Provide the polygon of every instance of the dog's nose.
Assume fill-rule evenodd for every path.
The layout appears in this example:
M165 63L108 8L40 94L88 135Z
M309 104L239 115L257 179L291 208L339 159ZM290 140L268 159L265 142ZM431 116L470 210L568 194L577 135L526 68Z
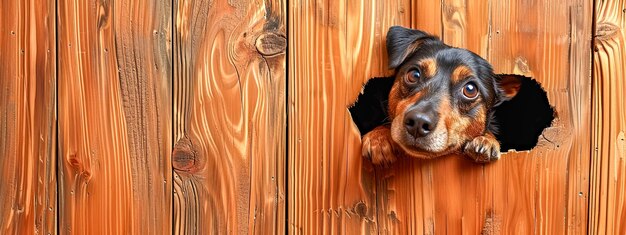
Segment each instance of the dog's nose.
M436 126L436 119L427 115L423 113L418 112L414 110L415 111L410 111L405 114L404 123L407 131L413 136L417 138L426 136L433 131Z

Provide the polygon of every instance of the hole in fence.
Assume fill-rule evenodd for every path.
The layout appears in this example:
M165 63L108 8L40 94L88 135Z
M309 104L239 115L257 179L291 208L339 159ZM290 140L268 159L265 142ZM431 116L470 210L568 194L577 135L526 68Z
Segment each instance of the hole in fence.
M501 151L516 150L518 151L529 150L536 146L539 138L544 129L550 126L555 116L554 109L550 106L547 94L535 79L520 76L522 80L521 88L517 95L509 101L504 102L495 108L494 116L499 130L496 134L496 137L501 144ZM362 135L367 133L377 127L390 122L387 112L388 100L388 95L394 81L393 77L371 78L364 86L361 93L353 105L349 109L353 121Z
M372 78L364 85L362 91L359 95L356 102L349 108L349 112L351 113L352 119L358 128L362 136L378 126L389 122L387 113L389 93L393 85L394 79L393 77L384 77L382 78Z
M538 139L544 129L550 126L555 116L554 109L550 106L547 94L536 80L527 77L523 77L521 87L517 95L509 101L504 102L495 108L495 117L498 128L496 136L501 145L501 151L514 150L522 151L531 149L537 145Z

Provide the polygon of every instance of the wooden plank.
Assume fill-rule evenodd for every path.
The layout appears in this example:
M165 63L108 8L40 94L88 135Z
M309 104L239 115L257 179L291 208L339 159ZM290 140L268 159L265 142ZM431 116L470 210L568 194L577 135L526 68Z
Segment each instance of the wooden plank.
M378 203L375 196L376 185L374 179L375 173L370 163L362 161L360 157L360 134L352 122L350 114L347 109L355 100L367 78L388 74L384 43L387 29L392 25L410 23L411 1L314 1L302 0L290 2L289 43L290 47L289 60L289 150L289 213L288 220L290 233L303 234L339 233L355 234L378 233L377 212Z
M590 192L590 205L589 234L626 234L626 142L625 138L626 126L626 104L624 99L626 88L625 76L626 60L626 30L626 19L623 15L626 11L626 2L618 0L595 1L595 18L593 76L593 124L592 137L594 150L593 154L590 178L591 183Z
M1 1L0 6L0 67L0 234L56 234L57 222L56 151L56 50L55 1Z
M377 188L379 201L386 199L388 207L379 208L385 216L381 220L381 231L388 230L395 234L415 233L420 234L446 233L453 234L474 234L482 231L484 221L488 219L491 197L486 191L486 181L483 168L462 156L448 156L444 158L432 161L424 161L412 159L402 159L392 169L384 169L381 174L377 174L378 185L388 185ZM488 50L489 6L486 1L442 1L440 6L424 7L414 7L412 15L424 15L434 11L440 11L441 18L426 22L422 19L413 19L412 26L419 29L425 28L436 29L432 33L439 36L447 44L466 48L484 56Z
M169 1L73 1L59 1L58 11L59 33L58 41L59 49L59 126L60 180L59 197L60 211L59 224L61 233L90 234L94 233L135 234L163 234L171 232L172 181L170 155L172 150L171 129L171 38L171 6Z
M492 179L502 176L506 179L496 183L493 192L497 193L494 199L494 207L496 211L508 212L503 218L502 232L509 233L524 227L524 221L528 224L526 230L541 234L582 233L586 231L588 195L588 180L590 156L590 138L589 134L591 117L590 100L590 70L591 64L590 41L592 6L589 1L549 1L532 3L521 1L503 1L493 4L493 28L491 57L495 70L504 73L519 73L536 78L547 92L550 104L554 106L557 117L550 128L544 130L537 147L528 153L510 154L501 169L494 172ZM527 204L531 206L530 210L512 210L509 208L523 208ZM513 183L505 178L523 176ZM521 216L532 220L515 220ZM511 190L502 194L502 188Z
M238 0L231 1L175 0L174 72L175 124L173 161L175 182L174 189L174 234L284 234L285 220L286 102L285 56L286 46L285 24L286 20L286 1L279 0L255 1Z
M394 233L503 233L581 233L586 230L590 138L586 134L590 128L590 61L591 4L583 1L566 2L484 1L451 1L436 3L421 1L405 4L396 2L383 8L377 8L379 1L323 2L297 1L291 5L290 77L289 144L290 196L289 225L292 232L315 233L344 231ZM393 168L372 170L368 163L363 163L359 157L358 133L348 117L345 107L351 103L366 79L390 74L385 68L383 38L391 24L409 25L430 31L452 45L468 48L493 62L496 72L522 74L534 77L547 89L551 104L556 107L558 117L553 126L544 132L537 147L533 151L507 154L498 162L483 166L459 156L430 161L402 159ZM355 207L360 208L359 213L351 214ZM375 171L376 184L371 183Z

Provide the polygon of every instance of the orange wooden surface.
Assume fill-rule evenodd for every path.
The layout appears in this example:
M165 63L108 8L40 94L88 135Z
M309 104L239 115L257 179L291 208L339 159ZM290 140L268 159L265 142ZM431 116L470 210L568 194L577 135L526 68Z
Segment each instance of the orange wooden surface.
M56 95L57 91L56 76L56 61L57 53L56 46L55 1L29 1L0 1L0 234L28 234L37 233L41 234L54 233L57 229L57 170L56 159L57 133Z
M626 65L626 46L625 42L626 34L624 30L626 26L626 1L612 1L599 1L595 3L595 15L596 13L593 52L594 57L593 64L593 123L592 136L593 150L590 179L589 234L626 234L626 142L625 138L626 118L626 103L624 98L626 89L626 76L624 76Z
M289 227L291 232L310 234L325 232L372 233L526 234L530 233L551 234L570 233L579 234L587 232L588 179L591 141L589 134L591 119L591 46L592 4L586 1L542 1L533 3L522 1L445 1L439 3L423 1L302 1L292 3L290 10L289 104L289 173ZM545 87L552 105L556 107L558 117L540 138L539 145L531 151L505 154L499 162L480 166L461 156L450 156L432 161L403 159L390 169L373 168L369 163L360 159L360 140L358 131L351 121L347 108L355 99L367 78L389 75L386 65L384 42L386 31L390 25L402 25L425 30L439 36L447 43L472 50L491 61L497 73L516 73L534 77Z
M58 1L58 62L59 168L59 232L63 234L89 234L100 233L123 234L167 234L171 229L172 170L170 160L172 148L171 131L171 46L169 37L171 33L170 4L163 1L97 1Z
M174 5L175 9L174 60L174 135L175 145L172 159L174 171L174 234L283 234L285 217L285 127L286 120L285 105L285 59L286 45L285 21L286 1L277 0L259 1L245 0L225 1L175 0Z
M94 233L149 234L410 234L626 234L626 154L624 100L626 0L585 1L459 0L291 0L112 0L15 1L0 0L0 234L90 234ZM530 151L505 153L500 161L482 166L458 155L429 161L402 159L389 169L376 168L360 157L361 139L348 110L368 78L391 75L387 67L385 41L387 29L394 24L425 30L441 37L444 42L473 51L490 61L497 73L515 73L532 77L541 83L558 115L552 126L541 134L538 146Z

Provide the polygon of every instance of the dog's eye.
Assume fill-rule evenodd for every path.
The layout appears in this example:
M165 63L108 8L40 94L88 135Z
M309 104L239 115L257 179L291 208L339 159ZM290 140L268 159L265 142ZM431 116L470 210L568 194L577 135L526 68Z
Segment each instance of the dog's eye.
M409 71L405 77L407 78L405 79L408 84L414 84L417 82L421 75L419 70L417 69L413 69Z
M478 90L476 86L473 82L469 82L464 86L463 90L463 94L466 98L471 99L473 99L477 97L478 95Z

